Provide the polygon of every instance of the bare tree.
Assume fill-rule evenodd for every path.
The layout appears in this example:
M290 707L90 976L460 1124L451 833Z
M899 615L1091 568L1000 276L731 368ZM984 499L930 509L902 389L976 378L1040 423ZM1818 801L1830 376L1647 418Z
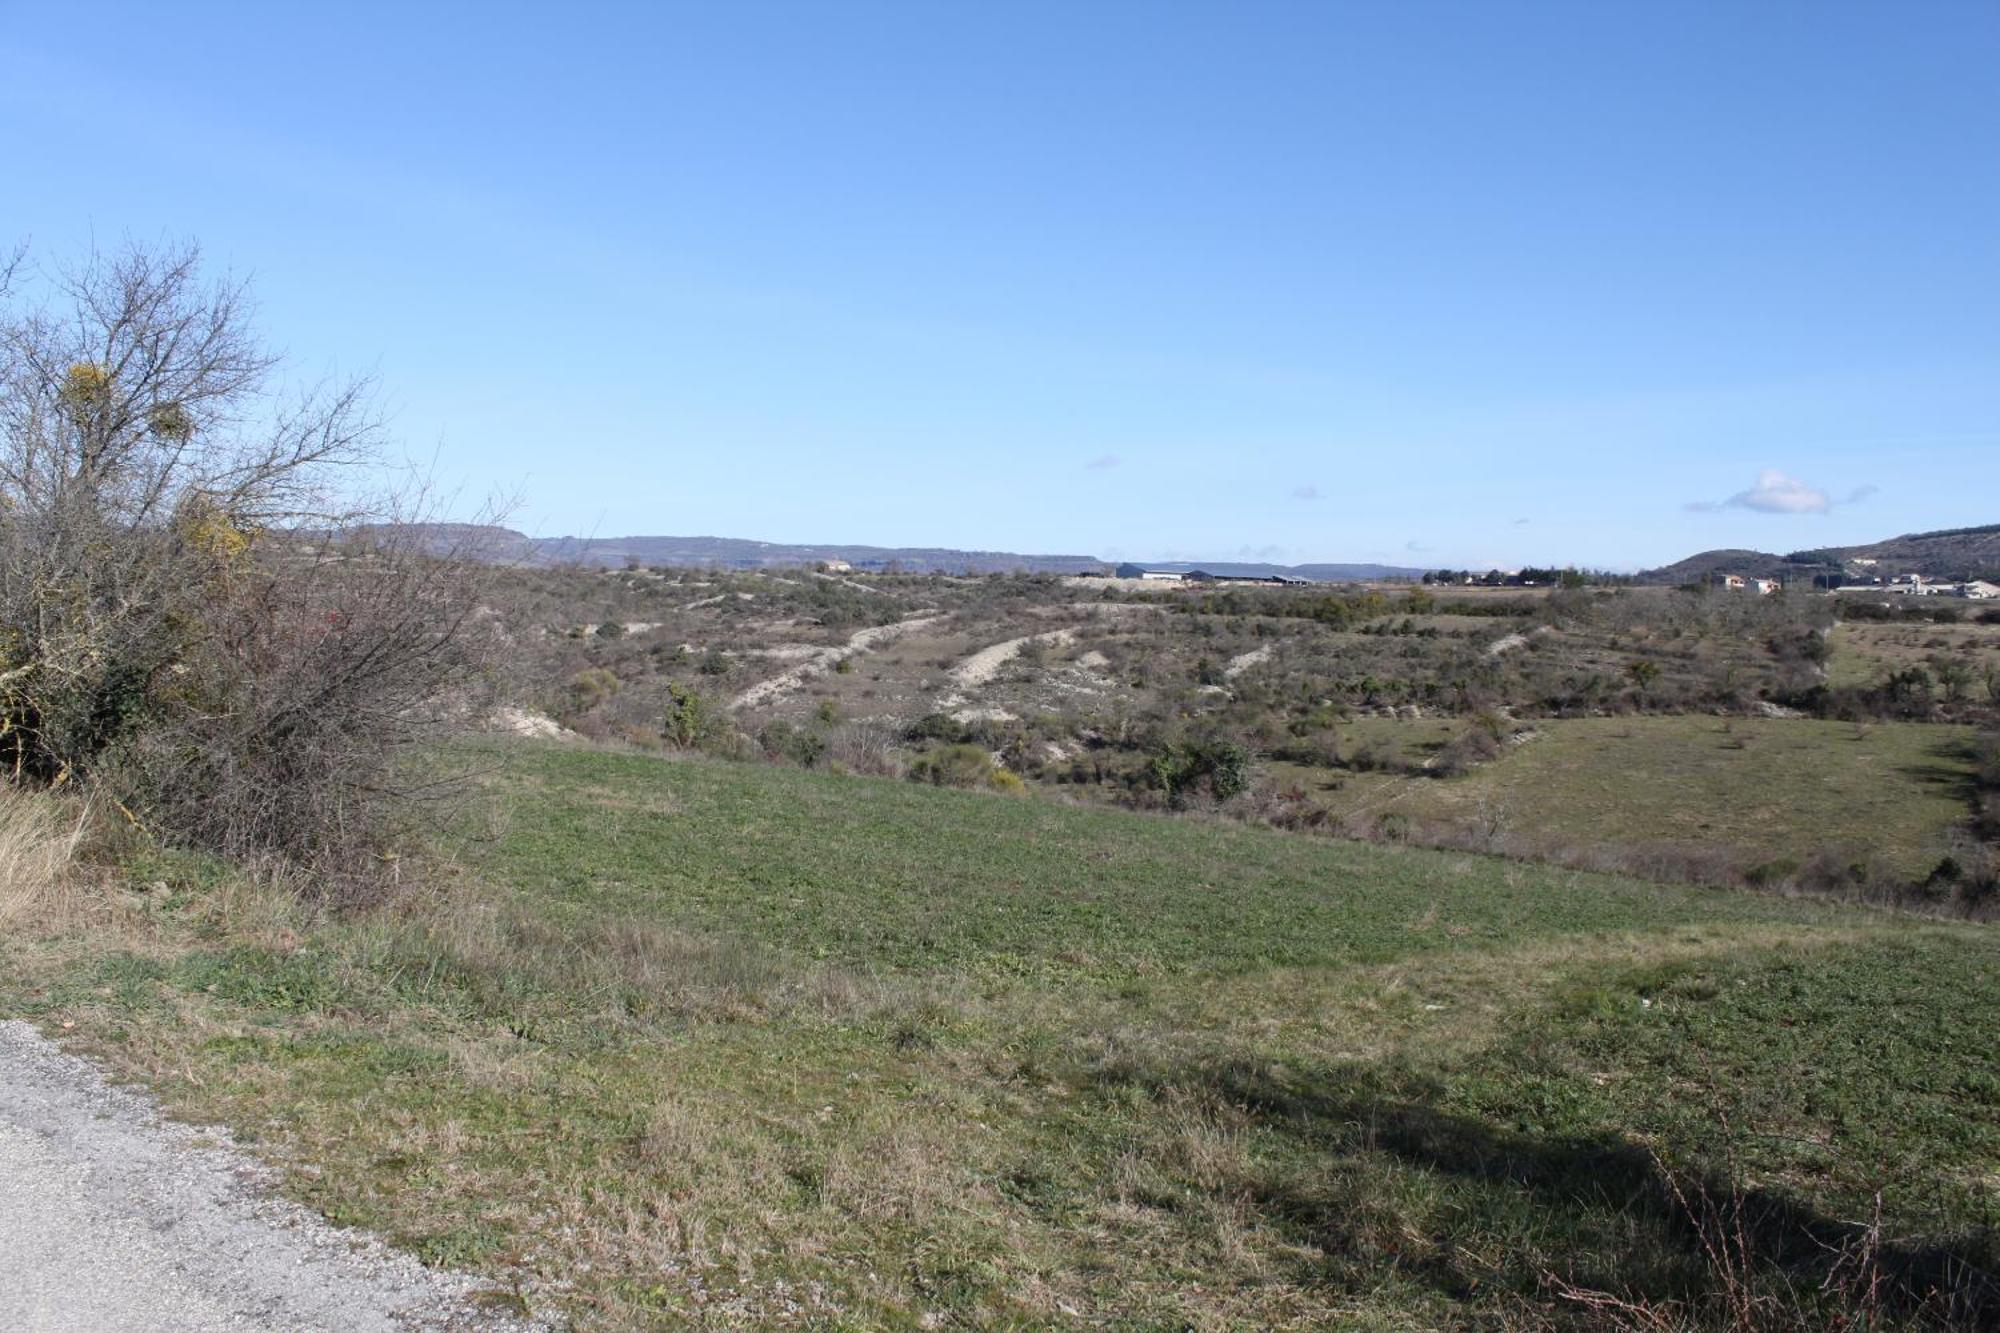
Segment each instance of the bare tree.
M381 434L363 380L288 392L252 329L243 285L202 280L194 246L131 248L45 276L38 304L0 319L0 758L17 778L107 785L179 833L236 853L262 849L311 860L357 835L356 791L383 779L406 726L470 673L464 633L472 607L464 566L378 527L364 549L352 530L365 511L349 497L379 453Z

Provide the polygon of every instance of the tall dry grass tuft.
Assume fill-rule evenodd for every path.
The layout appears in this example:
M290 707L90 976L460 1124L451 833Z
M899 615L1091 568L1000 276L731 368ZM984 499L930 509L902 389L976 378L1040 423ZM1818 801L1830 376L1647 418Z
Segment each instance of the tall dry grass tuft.
M53 921L68 915L74 905L71 867L88 821L88 807L70 806L46 793L25 790L10 783L0 781L0 931Z

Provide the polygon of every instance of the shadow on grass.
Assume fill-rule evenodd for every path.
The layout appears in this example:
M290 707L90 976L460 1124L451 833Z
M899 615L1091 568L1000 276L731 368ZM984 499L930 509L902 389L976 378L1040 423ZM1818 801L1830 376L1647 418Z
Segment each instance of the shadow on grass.
M1834 1313L1853 1313L1864 1326L2000 1328L2000 1292L1994 1236L1982 1230L1947 1244L1887 1239L1868 1226L1832 1217L1778 1193L1743 1184L1713 1170L1668 1169L1652 1153L1620 1135L1537 1136L1435 1108L1407 1087L1366 1087L1372 1076L1359 1070L1349 1088L1300 1087L1264 1066L1225 1062L1193 1069L1106 1072L1106 1082L1132 1082L1156 1092L1204 1093L1241 1108L1313 1153L1350 1161L1376 1153L1451 1182L1504 1192L1457 1213L1465 1232L1396 1253L1397 1272L1458 1301L1491 1289L1493 1271L1470 1268L1460 1259L1468 1248L1489 1251L1523 1235L1513 1227L1531 1217L1538 1250L1560 1254L1561 1274L1519 1264L1501 1279L1520 1301L1561 1302L1565 1293L1607 1293L1635 1309L1679 1311L1673 1325L1815 1327ZM1315 1188L1309 1173L1262 1177L1249 1193L1264 1218L1303 1244L1336 1259L1360 1249L1353 1192Z
M1981 790L1977 775L1978 752L1973 742L1961 740L1941 743L1928 747L1929 761L1905 765L1899 768L1899 774L1928 787L1942 789L1954 799L1970 807L1976 804Z

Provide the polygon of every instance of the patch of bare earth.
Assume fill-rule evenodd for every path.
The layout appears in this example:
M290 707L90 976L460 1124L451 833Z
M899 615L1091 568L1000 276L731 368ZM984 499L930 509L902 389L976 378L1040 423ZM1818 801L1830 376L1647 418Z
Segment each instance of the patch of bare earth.
M1223 674L1225 678L1233 679L1256 666L1268 661L1273 654L1273 646L1266 645L1233 657L1224 668Z

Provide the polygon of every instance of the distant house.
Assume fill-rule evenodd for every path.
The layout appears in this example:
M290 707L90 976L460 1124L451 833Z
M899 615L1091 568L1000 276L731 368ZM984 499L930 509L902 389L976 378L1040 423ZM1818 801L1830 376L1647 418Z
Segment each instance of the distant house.
M1984 580L1971 580L1959 586L1958 595L1966 598L1983 600L2000 598L2000 586Z
M1731 590L1743 590L1747 584L1745 576L1738 574L1721 574L1716 577L1717 586Z
M1137 564L1125 563L1116 567L1116 577L1123 579L1138 579L1167 582L1182 582L1187 576L1178 571L1155 570Z
M824 572L836 574L844 574L853 572L853 567L848 561L839 559L828 559L820 562L822 568Z
M1782 585L1778 580L1759 578L1749 578L1744 581L1747 588L1756 592L1760 595L1768 595L1778 592L1782 589Z

